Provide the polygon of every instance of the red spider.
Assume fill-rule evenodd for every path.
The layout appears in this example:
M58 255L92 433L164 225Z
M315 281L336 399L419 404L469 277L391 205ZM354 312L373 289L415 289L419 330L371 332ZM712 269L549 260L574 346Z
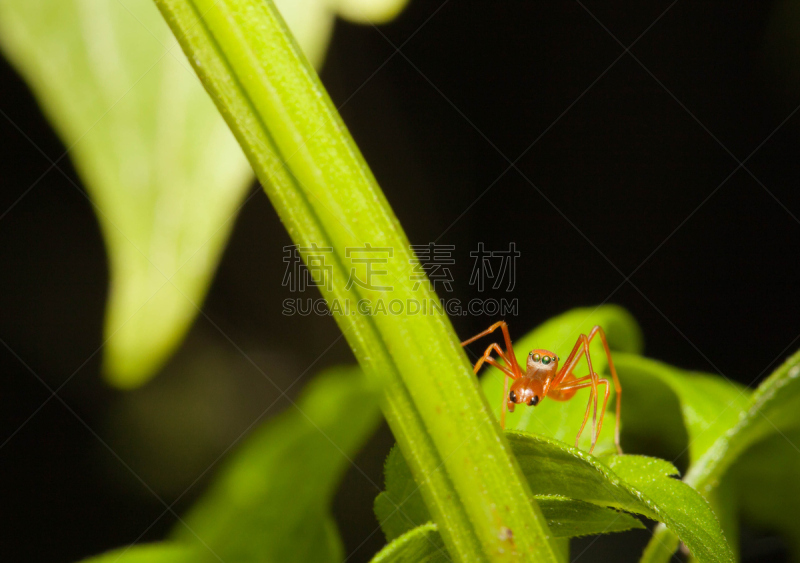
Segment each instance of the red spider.
M589 345L595 335L599 334L606 354L616 393L616 422L614 439L618 452L622 454L619 437L621 389L603 328L595 326L588 335L581 334L561 369L557 368L560 358L552 352L542 349L534 349L528 354L526 371L522 371L515 356L506 321L499 321L481 333L461 343L464 346L502 327L506 348L504 352L497 343L491 344L473 367L476 374L484 362L501 370L505 375L501 426L505 429L506 406L512 413L517 403L535 406L548 396L559 401L569 401L579 389L591 388L585 415L575 441L576 448L587 421L593 404L592 440L589 454L593 451L600 432L609 395L609 380L600 378L593 370ZM577 378L573 372L583 354L586 358L590 374ZM605 385L604 400L598 422L598 389L599 385ZM490 355L495 351L505 364L501 364ZM509 392L508 377L514 380Z

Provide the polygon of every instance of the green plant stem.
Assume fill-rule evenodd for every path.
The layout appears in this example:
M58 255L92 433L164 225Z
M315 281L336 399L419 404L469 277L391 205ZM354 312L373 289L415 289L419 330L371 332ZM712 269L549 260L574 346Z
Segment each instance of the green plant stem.
M198 74L239 141L293 240L301 247L333 247L329 290L322 290L331 305L349 298L354 305L359 299L429 303L436 297L423 283L415 289L408 277L414 260L405 235L316 74L300 52L270 0L155 0ZM423 315L368 315L334 314L363 369L383 384L384 412L453 558L462 561L557 561L545 520L536 505L505 440L484 399L447 317L441 312ZM393 249L381 281L394 288L345 286L349 271L345 249L365 247Z

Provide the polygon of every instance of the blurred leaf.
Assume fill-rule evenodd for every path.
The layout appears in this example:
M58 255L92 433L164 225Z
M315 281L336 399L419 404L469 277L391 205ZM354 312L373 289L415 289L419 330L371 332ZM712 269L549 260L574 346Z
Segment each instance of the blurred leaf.
M797 510L800 505L800 453L798 446L800 442L800 429L782 434L776 434L758 443L748 450L731 468L723 483L735 492L735 497L742 520L755 529L779 533L785 540L791 552L793 561L800 561L800 518L797 518Z
M188 64L151 0L4 0L0 5L0 41L7 56L25 78L62 139L93 201L106 243L110 264L110 291L106 323L106 370L115 384L125 387L136 386L157 370L181 340L203 298L252 173L239 148Z
M751 396L747 410L739 417L736 425L717 440L714 444L690 469L686 476L687 482L695 483L705 488L714 486L724 472L738 457L747 448L759 441L777 433L798 430L800 426L800 351L791 357L757 388Z
M247 438L215 478L209 490L177 525L170 541L151 545L122 548L88 559L83 563L168 563L227 561L240 563L270 561L337 562L343 559L343 547L329 509L335 489L356 453L375 429L380 419L376 393L368 384L360 369L352 366L329 369L315 378L304 390L299 400L287 411L270 420Z
M193 563L203 556L194 548L171 543L160 543L149 545L140 545L118 549L82 560L82 563Z
M206 545L225 561L290 561L319 562L342 561L344 554L330 511L330 504L336 487L355 454L375 429L380 419L376 394L370 389L358 368L337 368L320 375L309 384L298 403L256 431L220 471L209 490L176 527L173 539L189 544Z
M337 7L338 14L354 22L374 24L386 22L396 17L409 1L407 0L333 0L333 4Z
M520 365L524 366L529 350L536 348L549 349L565 359L572 349L581 333L588 334L596 324L604 327L611 349L639 354L643 346L641 332L636 322L628 312L618 306L606 305L591 309L587 308L575 309L547 321L537 328L523 336L514 333L514 327L510 327L515 351ZM589 392L585 390L577 393L571 401L561 402L546 399L535 407L518 406L514 413L507 413L506 428L519 430L552 437L572 445L583 419ZM488 368L482 379L482 388L499 417L504 398L502 373L494 368ZM613 440L615 420L614 407L614 391L612 387L602 431L594 452L596 456L616 451ZM608 373L606 357L600 339L596 336L591 345L593 366L598 374ZM498 332L473 344L477 353L481 353L493 341L502 343L502 335ZM591 440L590 422L581 439L580 446L588 451ZM581 360L577 368L579 373L588 372L585 366L585 360ZM623 391L626 384L621 381Z
M620 361L625 364L626 355L618 352L614 354L624 395L621 411L622 420L621 435L623 450L670 460L685 470L689 462L688 447L689 439L681 408L681 403L669 385L660 378L646 374L642 376L638 371L627 369L627 365L619 366Z
M657 403L668 399L667 394L673 394L677 399L686 433L691 462L696 461L713 445L715 441L736 423L749 402L750 393L745 387L718 376L695 372L687 372L666 364L632 354L618 353L613 356L627 397L634 404L638 404L650 397ZM649 411L641 413L640 417L627 417L628 412L623 410L623 421L637 426L644 417L650 419L656 428L662 422L658 405L654 403ZM662 425L660 432L667 431Z
M339 15L353 22L371 25L387 22L398 16L409 0L274 0L284 19L311 63L316 67L321 66L333 27L335 16Z
M620 531L642 526L626 512L634 513L665 523L678 534L700 562L731 562L733 558L716 517L705 500L692 488L674 477L678 472L671 464L661 459L638 456L609 456L603 461L553 439L524 433L508 432L507 436L538 503L547 518L551 531L559 537ZM388 539L394 540L412 528L428 522L430 518L399 452L395 447L386 464L386 489L375 501L376 514Z
M713 499L716 491L731 466L738 462L743 453L755 445L776 435L783 436L800 430L800 359L800 351L791 357L766 380L758 388L750 397L745 409L729 419L732 424L689 468L684 481L699 491L707 498ZM668 530L658 528L642 560L649 563L668 561L678 544L678 538ZM770 469L764 464L759 464L763 471L761 479L765 479L768 486L775 486L779 495L785 483L770 480ZM751 488L752 482L742 482L737 488ZM722 520L731 521L730 515L726 515ZM797 545L798 541L794 535L791 540ZM780 463L791 463L787 460ZM770 456L776 458L777 454Z
M154 374L178 346L201 306L253 174L237 143L151 0L3 0L0 4L0 48L25 79L62 140L93 202L109 254L110 288L105 330L105 371L112 382L119 387L136 387ZM313 63L321 63L333 24L335 3L324 0L277 0L293 32ZM396 0L362 0L372 19L383 19L396 13L404 3ZM349 14L352 2L345 2ZM29 186L19 186L20 194Z

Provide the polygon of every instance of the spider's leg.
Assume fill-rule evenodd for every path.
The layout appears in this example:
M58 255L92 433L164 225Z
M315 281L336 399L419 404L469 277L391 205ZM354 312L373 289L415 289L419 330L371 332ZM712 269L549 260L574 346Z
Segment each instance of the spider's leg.
M467 345L482 337L492 333L499 328L501 328L503 333L506 349L504 360L506 360L515 372L521 371L517 362L514 352L507 323L504 321L499 321L484 331L460 343L462 347Z
M597 398L594 389L595 389L594 382L597 386L604 385L605 389L603 407L600 412L600 416L596 434L593 432L591 445L589 453L593 451L602 426L606 407L609 396L610 386L608 379L598 379L595 372L594 377L587 376L579 380L571 381L553 390L561 393L566 392L574 392L583 388L591 387L592 389L585 413L584 418L576 438L575 447L578 447L578 442L588 420L590 409L594 399L595 404ZM584 381L588 378L591 378L591 382Z

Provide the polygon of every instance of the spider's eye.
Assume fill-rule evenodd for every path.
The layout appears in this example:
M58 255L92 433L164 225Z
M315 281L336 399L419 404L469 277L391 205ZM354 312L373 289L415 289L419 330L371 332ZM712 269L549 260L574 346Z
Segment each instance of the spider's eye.
M542 363L546 365L550 363L551 359L549 356L544 356L542 359Z
M529 399L528 405L532 406L536 406L537 405L539 401L539 397L534 395L530 400Z
M512 389L509 394L509 399L511 402L515 403L517 402L517 398L515 393Z
M538 362L540 359L540 355L537 353L536 353L532 355L532 357L533 361Z

